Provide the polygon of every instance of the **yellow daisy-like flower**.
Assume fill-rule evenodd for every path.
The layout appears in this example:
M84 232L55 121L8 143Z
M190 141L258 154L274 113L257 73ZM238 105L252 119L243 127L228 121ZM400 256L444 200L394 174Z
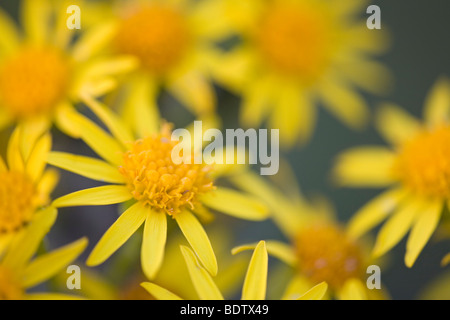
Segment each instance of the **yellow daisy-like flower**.
M241 300L264 300L266 296L268 268L268 255L265 241L260 241L256 246L247 270L242 290ZM193 251L186 246L180 246L182 252L193 284L201 300L223 300L224 298L211 276L201 265ZM153 296L160 300L181 300L180 297L165 289L151 282L145 282L140 284ZM296 300L320 300L326 293L328 286L324 281L309 290L304 294L296 298Z
M212 69L215 79L221 84L242 96L241 121L245 126L251 127L260 126L266 118L269 128L279 128L281 141L288 148L300 139L302 143L307 141L313 130L316 116L316 105L319 101L342 121L353 128L361 128L367 119L368 109L364 100L354 87L358 87L370 92L379 93L389 88L389 72L379 63L373 60L372 56L385 50L387 46L386 35L382 30L368 30L365 21L361 21L358 16L367 6L369 1L359 1L287 0L252 0L248 1L228 0L228 6L225 12L234 23L234 29L243 39L236 47L222 54Z
M395 105L387 104L380 108L376 122L378 129L387 141L391 143L391 148L379 146L358 147L343 153L338 157L334 170L334 175L339 184L350 187L379 187L392 186L390 189L371 201L357 212L350 223L350 232L355 238L364 234L387 218L386 222L379 231L373 254L379 257L393 248L410 230L406 246L405 265L411 268L437 227L450 198L450 124L448 120L450 113L450 85L447 78L442 78L434 85L425 102L424 114L425 122L421 123L416 119Z
M55 170L50 169L46 169L46 160L51 148L51 136L47 133L38 138L35 144L30 144L25 138L23 127L19 126L14 131L11 136L7 147L6 158L6 163L0 156L0 255L16 234L22 230L25 226L33 220L36 211L49 204L50 200L50 194L54 188L58 180L58 175Z
M163 123L158 131L141 136L136 140L130 131L107 107L87 96L84 101L104 123L112 134L108 134L90 120L80 115L72 116L73 126L78 126L83 140L106 161L59 152L51 152L48 163L95 180L113 184L79 191L57 199L52 203L56 207L117 204L132 200L133 204L121 215L100 240L87 260L89 267L103 263L114 252L145 222L141 254L142 269L148 278L154 278L162 263L167 234L167 215L175 219L182 232L208 271L215 276L217 272L217 262L208 237L202 226L193 213L202 216L210 216L208 208L250 220L262 220L268 217L268 211L265 206L251 197L226 188L214 187L211 174L215 173L213 167L205 164L185 163L176 164L171 157L172 150L178 143L172 140L170 126Z
M102 35L104 27L99 26L83 29L81 34L67 27L66 20L69 15L65 12L71 1L31 0L25 0L21 2L20 15L23 32L5 12L0 9L0 27L2 31L0 37L0 128L19 122L28 124L30 137L34 138L47 130L53 122L66 133L77 136L77 132L65 122L68 113L74 112L73 104L79 101L79 92L87 89L91 94L102 95L116 85L115 75L129 70L136 65L135 58L129 57L100 58L97 54L103 43ZM75 35L80 36L73 42Z
M73 299L77 297L68 295L56 293L27 293L26 290L42 283L51 278L72 262L80 255L87 245L87 239L83 238L65 246L33 258L44 236L48 233L56 218L57 212L55 208L49 207L36 214L36 218L18 235L0 258L0 300L19 300L38 299L36 300L48 299L52 300L59 299Z
M136 110L140 103L149 109L154 109L160 89L165 89L196 115L208 114L215 110L216 101L214 88L211 82L207 63L215 40L221 37L225 30L220 7L222 1L212 0L203 0L199 1L187 0L155 0L139 1L135 0L127 2L113 2L113 8L111 18L110 48L112 52L134 56L140 61L140 67L131 78L128 83L125 100L127 111L130 117L137 118L142 114L142 109Z
M248 191L266 201L271 210L273 220L283 233L290 241L290 245L274 239L266 241L267 249L270 254L278 258L296 271L289 283L283 297L292 297L305 292L313 285L323 281L329 285L331 296L344 300L362 300L383 297L368 290L364 279L367 267L372 264L369 258L365 253L365 244L352 238L346 227L337 222L329 205L322 198L318 204L309 204L298 192L292 197L287 196L269 184L265 180L253 173L249 172L241 175L238 179L234 179L233 183L244 190ZM256 244L247 244L234 249L235 252L254 248Z

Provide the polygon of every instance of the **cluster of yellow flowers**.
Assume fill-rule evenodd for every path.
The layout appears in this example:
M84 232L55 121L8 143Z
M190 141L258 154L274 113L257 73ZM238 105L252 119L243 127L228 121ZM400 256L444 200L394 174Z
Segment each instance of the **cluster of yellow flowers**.
M389 48L389 35L383 30L369 30L362 15L370 2L365 0L157 0L107 1L21 0L18 21L0 7L0 135L7 145L0 150L0 299L221 299L234 297L237 287L242 288L241 299L389 299L389 288L369 288L367 267L385 263L382 258L407 235L405 265L411 269L437 228L449 236L450 165L450 81L444 77L438 79L425 102L423 124L398 106L387 103L376 109L375 126L392 146L363 146L341 152L331 170L337 185L349 187L391 187L359 210L346 224L340 222L326 198L308 199L302 195L288 164L283 161L277 179L265 179L247 165L233 164L175 163L171 156L177 142L170 139L175 124L180 118L161 98L171 96L181 107L182 118L200 120L210 127L222 128L219 87L240 98L237 122L245 128L279 128L281 148L286 153L309 142L315 126L318 105L322 105L353 130L364 128L372 118L362 92L375 95L388 92L393 75L375 58ZM53 248L51 231L60 228L61 214L72 207L110 206L121 213L97 241L86 236L59 248ZM269 267L269 254L283 263L279 265L292 271L282 289L267 290L267 281L285 274ZM67 292L65 268L72 264L81 265L81 289ZM264 220L274 225L283 236L273 241L265 233L250 229ZM80 10L81 28L69 29L67 9L74 1ZM67 192L79 176L93 180L97 185ZM251 230L252 243L233 243L239 234ZM68 152L54 141L68 141L81 150ZM117 258L110 275L100 267ZM372 242L371 230L386 220ZM236 253L253 250L250 260ZM441 258L443 267L450 263L450 254ZM246 231L238 231L237 225L244 220ZM73 229L87 229L82 220ZM134 283L117 281L132 276ZM79 259L88 250L85 262Z

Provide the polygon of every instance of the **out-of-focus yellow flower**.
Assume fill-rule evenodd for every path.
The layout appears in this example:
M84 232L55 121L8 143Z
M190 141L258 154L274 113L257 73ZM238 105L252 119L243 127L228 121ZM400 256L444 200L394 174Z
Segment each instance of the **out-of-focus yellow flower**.
M44 254L38 256L32 259L45 235L48 233L56 218L57 213L55 208L49 207L38 212L35 219L25 228L20 232L1 257L0 262L0 299L13 300L38 299L38 300L47 299L53 300L58 299L73 299L77 297L68 295L56 293L27 293L26 290L44 282L52 277L62 269L71 263L80 255L87 245L87 239L83 238L65 246Z
M0 10L0 27L2 31L0 37L0 128L19 122L26 123L29 128L30 139L38 136L49 128L53 122L66 133L76 136L78 134L65 121L68 113L74 112L74 103L78 102L80 91L87 90L94 95L101 95L113 88L117 84L114 76L131 69L137 65L133 57L100 57L96 54L102 46L102 25L81 30L81 34L67 27L66 20L69 15L65 12L71 1L31 0L23 0L21 4L20 16L23 33L4 11ZM80 36L73 42L75 34Z
M379 187L392 186L389 190L383 193L359 210L351 220L349 228L351 236L358 237L364 234L387 218L378 235L373 254L379 257L393 248L410 230L406 246L405 264L411 268L437 227L450 198L450 127L449 120L450 110L450 85L447 78L441 78L433 87L426 100L424 110L424 124L395 105L387 104L380 108L376 121L378 129L386 140L392 144L391 148L376 146L358 147L344 152L338 157L334 170L334 176L340 185L350 187Z
M48 153L51 148L51 137L47 132L37 139L35 144L30 145L27 141L25 132L23 127L19 126L13 131L8 144L5 162L0 156L0 255L16 234L22 230L25 226L33 220L36 211L49 204L50 200L50 194L54 188L58 180L58 175L56 171L51 169L46 169L46 162Z
M239 179L234 179L233 183L242 189L265 200L271 210L273 220L286 237L290 240L290 245L274 239L266 241L267 249L270 254L278 258L296 271L283 295L283 299L291 299L305 292L313 285L323 281L329 285L331 296L339 299L348 300L382 298L382 295L375 294L367 289L364 279L367 267L372 264L365 250L365 244L352 238L349 234L347 229L337 221L330 207L324 199L319 199L320 202L309 204L298 192L292 197L287 196L259 176L251 172L240 174ZM233 249L237 252L254 248L255 244L248 244Z
M111 52L136 56L140 62L140 67L130 79L125 87L125 113L132 118L139 118L142 111L139 105L144 105L144 108L154 109L157 103L157 98L162 89L166 90L197 116L209 114L215 110L216 104L216 98L207 63L215 41L221 37L225 30L221 8L221 0L180 1L176 0L154 0L140 1L135 0L126 2L113 1L113 5L109 19L111 20L110 45Z
M160 119L153 119L150 123L158 123L157 129L136 139L128 128L104 105L89 97L85 97L84 101L109 129L111 135L83 116L75 114L71 119L74 126L78 126L82 138L104 161L88 157L59 152L52 152L47 160L50 164L92 179L113 184L79 191L59 198L53 201L54 207L61 207L91 205L105 205L122 203L132 200L132 204L118 219L103 236L86 261L89 266L99 265L107 259L145 222L142 245L141 258L142 267L146 276L151 279L155 277L163 261L167 232L167 215L173 218L207 270L214 276L217 272L217 261L206 233L194 214L201 216L210 216L208 208L249 220L262 220L268 218L268 209L259 201L235 190L213 186L212 176L215 170L211 165L191 163L176 164L172 159L172 150L179 142L172 140L170 126L166 123L160 124Z
M353 128L361 128L366 122L369 110L365 102L354 86L378 94L389 88L390 79L389 72L371 57L382 52L387 48L387 39L384 30L369 30L366 26L366 22L359 19L359 14L365 10L368 1L276 0L227 0L228 8L224 12L234 24L234 29L241 37L241 42L229 51L217 55L218 59L212 67L215 80L243 97L240 119L244 125L250 127L260 126L266 118L268 127L280 129L280 138L284 146L289 147L300 140L304 143L311 136L316 119L316 105L320 102L347 125Z
M265 241L260 241L256 246L247 270L242 290L241 300L264 300L266 296L268 267L268 255ZM193 251L187 247L183 246L180 247L188 267L191 280L201 300L223 300L224 298L211 276L201 265ZM145 282L141 284L147 291L159 300L180 300L181 298L166 289L151 282ZM328 288L327 283L323 282L312 288L302 296L295 298L299 300L320 300L325 294Z

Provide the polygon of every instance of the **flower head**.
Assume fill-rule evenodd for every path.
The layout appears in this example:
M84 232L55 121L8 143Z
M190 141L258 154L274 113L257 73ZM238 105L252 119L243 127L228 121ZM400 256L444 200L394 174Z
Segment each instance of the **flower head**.
M113 184L79 191L56 199L52 204L56 207L117 204L132 200L131 205L108 230L96 246L87 261L88 265L97 265L105 261L112 254L145 222L141 255L142 268L148 278L154 278L162 263L167 235L167 215L173 218L207 270L212 274L217 274L217 262L211 245L207 235L194 213L200 216L210 216L208 208L251 220L261 220L267 217L267 208L253 198L230 189L214 187L213 170L208 164L177 164L172 160L171 152L175 145L171 140L170 127L166 124L162 124L159 131L148 133L134 139L132 132L105 106L88 96L84 96L84 101L104 123L112 134L108 134L86 117L79 115L73 118L73 125L79 127L82 139L106 161L59 152L52 152L48 159L49 163L92 179ZM160 123L159 119L149 119L149 123Z
M65 2L52 2L48 0L23 0L20 9L20 29L6 13L0 10L0 24L2 28L2 38L0 42L0 50L2 54L0 58L0 128L17 123L24 123L32 128L36 135L29 137L34 139L47 130L54 123L65 133L75 136L79 135L75 130L67 125L66 117L75 111L74 104L78 102L81 91L87 91L94 95L101 95L109 91L117 84L116 75L130 70L137 64L134 58L122 56L99 56L98 52L102 45L106 27L101 25L91 25L80 32L69 29L66 24L66 16L60 13L66 11Z
M368 109L364 100L355 87L379 93L386 89L390 77L387 69L372 59L374 55L383 51L387 46L386 35L380 30L373 32L367 29L365 21L360 21L357 15L366 1L356 1L344 6L340 1L306 0L277 0L269 1L253 0L249 1L227 0L224 15L228 16L234 32L239 36L241 41L230 50L217 54L218 59L212 68L213 78L230 90L242 96L240 119L245 126L251 127L260 126L265 120L270 128L279 128L281 141L285 147L290 147L297 142L306 142L312 133L316 116L316 106L319 101L343 122L352 128L362 128L367 121Z
M331 296L341 299L377 299L384 297L375 295L366 288L364 281L366 268L372 263L366 253L366 244L352 237L349 233L348 227L338 222L325 198L315 202L309 202L299 193L297 185L292 185L293 194L289 196L283 193L277 188L253 173L249 172L232 181L236 186L264 200L271 210L273 220L283 233L291 242L287 244L277 240L266 240L267 251L292 268L295 272L284 294L285 297L297 296L319 282L325 282L329 285ZM247 250L255 247L255 243L244 245L235 249L236 251Z
M378 129L391 144L390 148L378 146L360 147L344 152L338 157L334 170L336 181L342 185L354 187L366 186L379 187L392 186L392 187L360 209L352 219L350 226L350 233L357 238L388 218L378 234L374 250L374 256L381 256L392 248L410 231L406 247L405 264L411 268L437 227L443 211L449 200L450 181L449 176L450 168L449 155L450 129L448 121L450 106L450 84L446 78L441 78L433 87L426 101L424 111L425 122L421 123L416 119L395 105L387 104L380 108L377 119Z

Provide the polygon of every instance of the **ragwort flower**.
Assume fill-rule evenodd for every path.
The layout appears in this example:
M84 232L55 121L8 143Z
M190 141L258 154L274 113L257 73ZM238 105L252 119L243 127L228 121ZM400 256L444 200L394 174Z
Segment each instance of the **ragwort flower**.
M206 207L235 216L251 220L261 220L267 218L268 213L266 207L251 197L229 189L214 186L212 175L215 171L211 165L191 163L175 163L171 157L172 149L179 143L171 139L171 129L169 124L162 123L159 131L140 136L137 140L121 121L103 105L89 97L85 97L85 103L92 109L108 128L112 134L111 136L90 120L80 115L72 118L74 126L78 126L82 138L103 160L60 152L52 152L47 160L50 164L92 179L113 184L79 191L61 197L52 202L55 207L61 207L91 205L104 205L122 203L132 200L133 204L124 212L102 237L87 260L89 267L103 263L112 254L145 222L141 254L141 260L143 271L148 278L154 278L162 263L167 234L167 215L176 220L177 224L207 270L214 276L217 272L217 262L207 235L194 213L200 216L210 216Z
M281 143L290 148L294 143L307 141L313 130L316 119L316 105L320 102L347 125L353 128L360 128L367 122L368 108L355 86L370 92L379 93L389 88L389 73L384 66L373 60L372 56L381 52L387 48L386 34L381 30L368 30L366 22L359 19L358 14L368 1L361 1L285 0L227 0L228 7L224 13L232 21L234 30L241 38L240 43L226 52L218 55L219 59L212 66L213 74L218 83L242 96L241 121L245 126L252 127L259 126L266 120L269 128L280 128Z
M450 85L447 78L441 78L433 87L425 102L424 113L424 124L398 107L390 103L380 108L377 119L377 127L385 139L392 144L390 148L378 146L357 147L342 153L338 158L334 170L335 178L340 185L352 187L391 187L371 201L357 212L350 223L350 232L355 238L360 236L387 219L379 232L373 253L376 256L381 256L390 250L410 231L406 245L405 264L411 268L421 252L438 226L442 216L448 206L450 194L450 126L448 121L450 113Z
M101 95L113 88L117 81L114 76L132 69L136 64L135 59L130 57L99 57L97 53L103 44L102 37L104 27L100 25L84 30L80 34L75 30L70 30L66 25L68 1L32 0L21 1L20 15L23 32L6 13L0 10L0 27L2 31L0 37L0 128L17 123L26 123L31 137L37 137L54 123L65 133L77 136L77 132L70 127L66 119L74 110L74 103L79 102L79 93L85 89L94 95ZM76 34L80 36L74 40Z

